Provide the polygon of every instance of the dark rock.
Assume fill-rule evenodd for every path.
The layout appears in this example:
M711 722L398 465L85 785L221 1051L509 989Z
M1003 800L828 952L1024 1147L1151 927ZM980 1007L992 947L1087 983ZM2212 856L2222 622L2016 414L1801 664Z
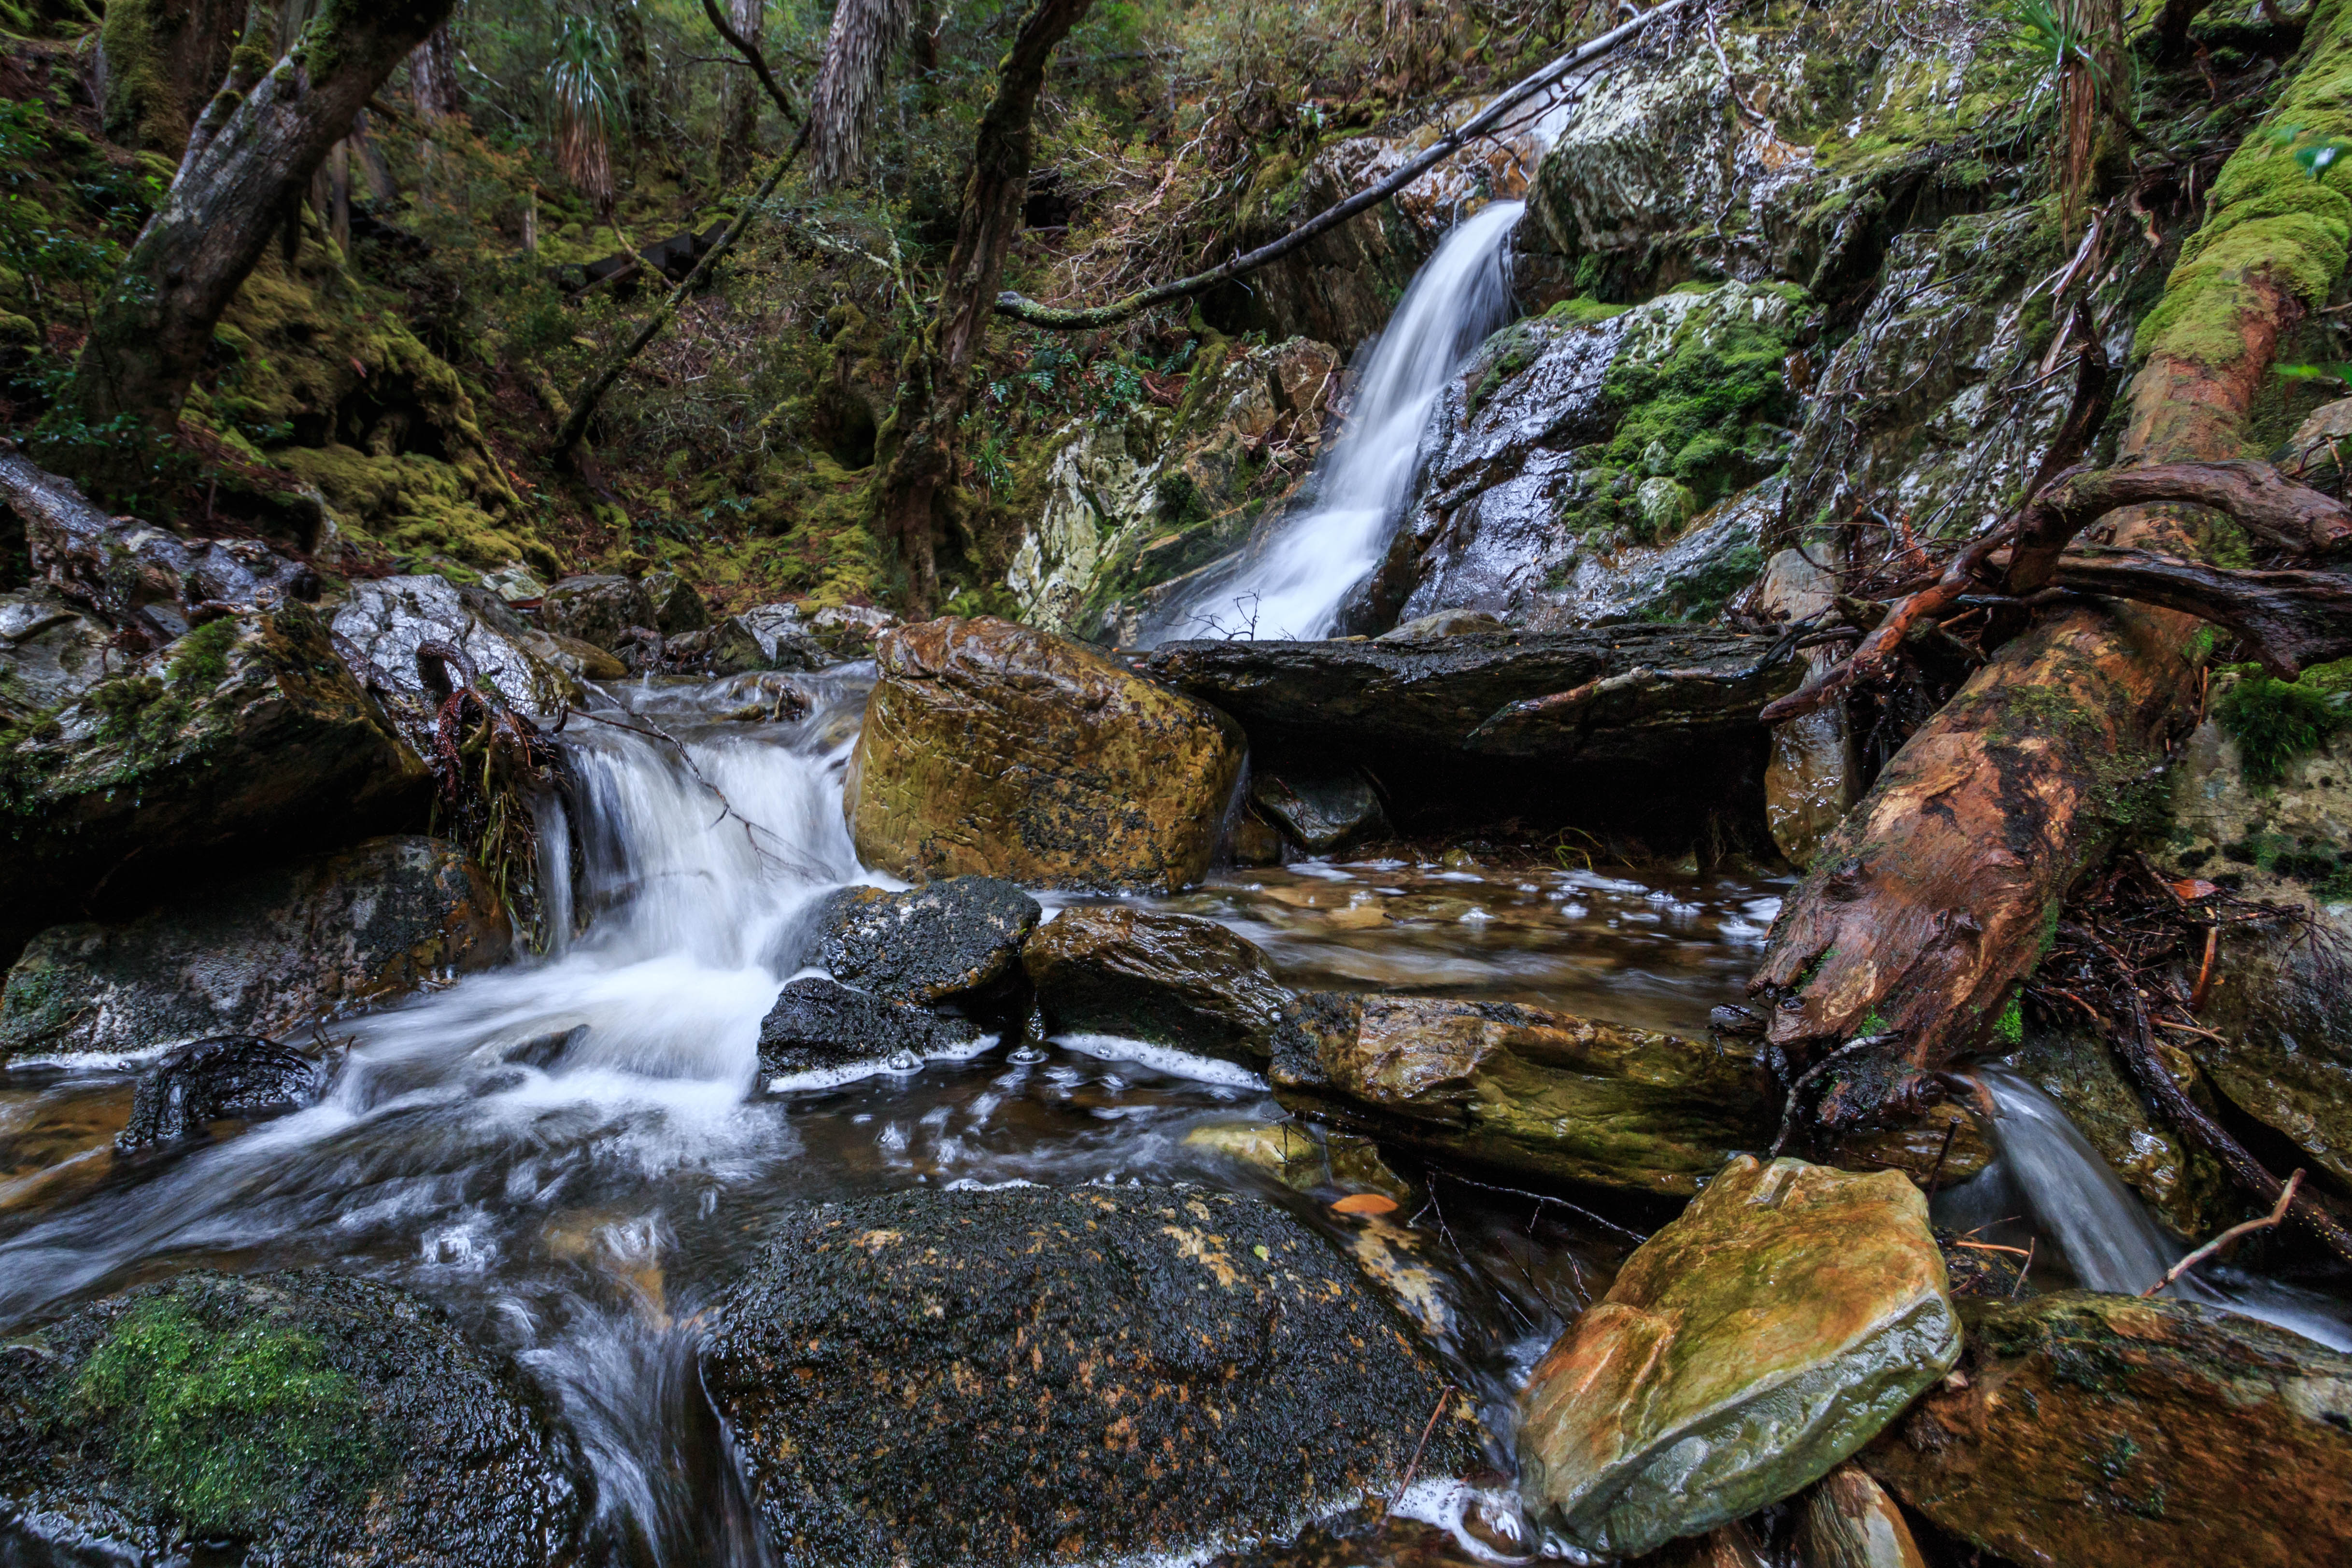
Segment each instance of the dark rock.
M82 695L109 674L111 631L47 590L29 589L0 595L0 730L36 725Z
M706 1386L733 1428L772 1543L785 1568L851 1563L1022 1564L1188 1550L1274 1531L1397 1481L1447 1382L1396 1317L1329 1244L1263 1200L1193 1188L1019 1189L907 1193L791 1212L746 1276L718 1302L703 1369ZM1474 1452L1466 1402L1446 1401L1454 1418L1441 1422L1422 1460L1423 1473L1446 1474Z
M653 629L659 618L656 607L643 583L616 575L587 575L562 579L549 589L539 611L541 623L549 630L617 653L622 649L625 634L635 628Z
M675 572L662 570L646 573L642 583L655 613L651 627L667 637L700 631L711 625L712 619L708 606L694 587Z
M1754 668L1773 643L1769 638L1727 632L1644 625L1559 633L1479 632L1419 641L1189 642L1164 645L1147 662L1150 673L1233 714L1257 744L1339 742L1354 747L1433 747L1521 757L1670 761L1727 740L1762 744L1755 713L1767 702L1794 688L1800 667L1786 658L1760 673Z
M128 1124L116 1139L116 1148L127 1152L201 1135L209 1123L226 1119L251 1120L304 1106L316 1098L321 1083L320 1064L298 1050L256 1036L223 1036L194 1042L169 1054L140 1078Z
M957 876L902 894L865 886L844 887L829 896L818 910L819 961L836 979L890 1000L928 1006L986 991L1014 971L1022 945L1043 915L1036 901L1011 883L982 876Z
M1048 1019L1057 1030L1110 1034L1143 1040L1260 1067L1267 1059L1276 1025L1292 993L1274 979L1263 951L1211 919L1109 905L1067 909L1028 938L1021 960Z
M828 979L809 977L789 983L761 1023L759 1037L759 1068L763 1078L930 1056L961 1054L981 1038L982 1031L966 1019L940 1015L848 988Z
M2264 1323L2176 1301L2068 1291L2025 1301L1962 1301L1967 1346L1956 1377L1931 1390L1861 1458L1867 1469L1905 1504L1988 1552L2022 1563L2116 1568L2189 1563L2280 1568L2352 1560L2352 1358Z
M423 837L392 837L291 865L257 872L119 926L85 924L53 927L33 938L0 991L0 1059L31 1053L136 1051L216 1035L293 1036L307 1023L406 993L447 973L480 970L506 961L512 944L507 915L479 867L453 844Z
M583 1513L576 1457L516 1374L467 1343L429 1304L391 1286L311 1271L237 1278L200 1270L81 1308L40 1332L37 1354L0 1359L0 1563L185 1563L199 1542L234 1542L247 1563L404 1568L433 1563L530 1568L575 1562Z
M1255 806L1286 831L1303 848L1316 854L1325 853L1355 840L1375 836L1388 830L1386 815L1368 777L1355 766L1287 762L1253 768L1250 794Z

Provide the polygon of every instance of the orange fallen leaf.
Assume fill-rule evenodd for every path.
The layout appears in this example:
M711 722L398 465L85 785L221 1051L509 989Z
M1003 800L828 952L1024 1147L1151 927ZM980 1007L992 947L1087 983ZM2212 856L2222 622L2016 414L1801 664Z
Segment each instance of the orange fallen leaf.
M2168 883L2169 889L2184 901L2192 901L2210 894L2217 891L2216 883L2200 879L2189 878Z
M1330 1206L1334 1213L1352 1215L1385 1215L1395 1211L1399 1206L1395 1200L1379 1193L1358 1193L1339 1199Z

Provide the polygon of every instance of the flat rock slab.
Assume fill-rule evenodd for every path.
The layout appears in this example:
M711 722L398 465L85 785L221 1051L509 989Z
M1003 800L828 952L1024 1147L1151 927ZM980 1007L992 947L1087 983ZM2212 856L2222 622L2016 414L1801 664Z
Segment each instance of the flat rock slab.
M1763 1147L1772 1136L1780 1100L1771 1081L1748 1049L1513 1004L1375 995L1310 993L1290 1006L1276 1034L1269 1079L1285 1108L1355 1132L1525 1175L1687 1197L1738 1149Z
M1577 1320L1538 1365L1522 1397L1521 1493L1532 1515L1583 1551L1631 1557L1742 1517L1817 1481L1872 1438L1959 1357L1960 1330L1922 1194L1897 1172L1857 1176L1783 1157L1768 1165L1744 1155L1731 1163L1679 1217L1634 1251L1605 1298Z
M791 1212L742 1280L719 1301L702 1369L706 1387L730 1424L772 1546L782 1564L1022 1564L1196 1550L1225 1537L1287 1531L1300 1520L1397 1482L1448 1381L1331 1244L1263 1200L1186 1187L918 1191ZM1454 1397L1430 1441L1422 1473L1446 1474L1475 1451L1467 1402Z
M928 1006L983 991L1013 972L1024 940L1043 915L1039 903L1011 883L981 876L957 876L899 894L868 886L845 887L829 895L818 912L819 960L836 979L892 1001Z
M2173 1563L2279 1568L2352 1562L2352 1357L2261 1322L2170 1300L2067 1291L2021 1301L1964 1301L1967 1330L1966 1385L1937 1387L1862 1456L1864 1464L1903 1501L1945 1529L2018 1563L2069 1568L2143 1568Z
M965 1054L982 1036L980 1028L966 1019L944 1016L851 988L818 977L788 983L761 1023L757 1045L762 1079L883 1064L900 1060Z
M1758 670L1774 640L1728 631L1634 625L1562 633L1475 632L1411 641L1188 642L1165 644L1146 662L1149 673L1232 714L1257 742L1337 740L1356 750L1422 746L1512 756L1602 760L1665 760L1726 740L1764 742L1756 714L1766 702L1796 688L1802 666L1788 657Z
M1263 950L1213 921L1200 917L1106 905L1068 909L1033 934L1023 950L1022 962L1050 1023L1055 1030L1120 1035L1260 1067L1266 1061L1276 1024L1293 994L1274 978Z

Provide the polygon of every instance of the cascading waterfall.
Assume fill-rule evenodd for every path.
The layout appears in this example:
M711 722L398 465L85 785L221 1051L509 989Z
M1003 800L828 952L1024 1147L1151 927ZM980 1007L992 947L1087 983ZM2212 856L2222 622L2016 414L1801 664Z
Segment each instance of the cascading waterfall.
M1521 203L1497 201L1456 226L1414 278L1364 365L1349 422L1310 482L1314 505L1285 521L1265 544L1227 567L1213 570L1156 619L1140 639L1148 645L1191 636L1244 636L1255 639L1308 639L1328 633L1349 591L1377 567L1402 515L1414 477L1421 442L1448 378L1473 350L1505 321L1510 310L1508 237L1525 208Z
M2022 1075L2004 1067L1986 1067L1973 1072L1993 1101L1999 1150L2041 1229L2055 1243L2081 1284L2092 1290L2137 1295L2158 1282L2187 1249L2170 1240L2055 1103ZM2315 1293L2208 1267L2169 1288L2173 1296L2263 1321L2340 1350L2352 1350L2352 1329L2340 1306Z

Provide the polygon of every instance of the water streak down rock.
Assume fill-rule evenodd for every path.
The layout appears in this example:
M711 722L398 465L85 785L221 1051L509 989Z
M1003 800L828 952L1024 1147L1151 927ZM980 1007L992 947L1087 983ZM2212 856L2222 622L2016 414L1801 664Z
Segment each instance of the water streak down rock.
M1604 1299L1577 1320L1536 1368L1524 1396L1519 1447L1522 1495L1533 1514L1582 1550L1630 1557L1738 1518L1818 1480L1868 1441L1959 1358L1960 1331L1921 1193L1894 1171L1862 1176L1784 1158L1766 1165L1746 1155L1733 1161L1682 1215L1636 1250Z

